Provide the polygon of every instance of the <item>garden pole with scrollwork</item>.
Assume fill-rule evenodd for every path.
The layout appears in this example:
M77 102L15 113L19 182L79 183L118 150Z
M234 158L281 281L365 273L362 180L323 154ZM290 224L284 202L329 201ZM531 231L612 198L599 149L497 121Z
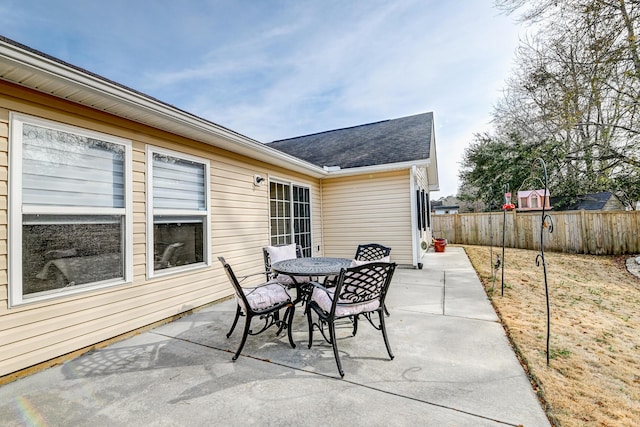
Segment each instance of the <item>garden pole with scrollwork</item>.
M544 182L544 188L541 219L540 238L540 254L537 255L536 260L536 265L539 267L542 263L543 269L545 290L547 317L546 355L547 367L550 362L550 308L546 261L545 262L544 243L543 236L544 228L548 227L549 233L553 233L553 221L551 216L545 212L546 202L548 191L547 171L545 161L541 158L537 158L532 165L532 175L533 173L533 168L537 162L540 162L543 170Z
M489 231L490 253L490 271L492 274L492 287L493 287L495 280L495 275L493 265L493 255L492 251L493 247L493 240L492 217L492 205L490 200L489 203ZM493 187L489 186L489 193L491 196L492 192L492 188Z
M501 264L502 268L501 287L501 296L505 295L504 294L504 277L505 255L505 247L506 225L506 214L507 206L506 208L507 203L510 203L510 199L508 202L506 199L506 195L509 191L509 185L507 182L503 187L503 192L505 195L505 204L503 204L503 224L502 247L502 257Z

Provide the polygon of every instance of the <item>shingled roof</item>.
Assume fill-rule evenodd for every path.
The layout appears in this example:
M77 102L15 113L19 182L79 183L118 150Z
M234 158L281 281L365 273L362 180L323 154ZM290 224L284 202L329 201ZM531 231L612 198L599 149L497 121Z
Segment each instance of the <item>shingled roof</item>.
M429 159L430 147L433 129L433 113L429 112L411 116L334 130L303 136L275 141L267 144L270 147L317 165L331 167L338 166L342 169L423 160Z
M555 211L578 210L607 210L607 206L609 203L609 210L614 209L624 210L624 206L617 197L616 195L611 192L600 192L569 197L563 196L551 197L550 201Z

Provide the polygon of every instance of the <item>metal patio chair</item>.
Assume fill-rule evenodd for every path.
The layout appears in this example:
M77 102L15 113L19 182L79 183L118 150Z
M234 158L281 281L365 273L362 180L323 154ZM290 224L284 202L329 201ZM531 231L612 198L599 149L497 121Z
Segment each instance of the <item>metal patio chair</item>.
M374 243L370 243L366 244L360 244L357 248L354 260L358 261L376 261L381 260L390 256L391 248L380 244ZM385 304L384 311L387 316L391 315L390 314Z
M385 257L390 256L391 248L380 244L374 243L370 243L366 244L362 244L358 246L356 252L354 260L365 261L374 261L379 260Z
M309 331L309 349L312 345L314 328L318 329L325 340L332 345L335 358L340 375L344 378L344 371L341 364L336 337L336 321L344 319L356 319L361 316L365 317L374 328L381 331L389 357L394 358L387 336L383 310L385 298L394 272L396 267L396 263L375 262L364 265L343 269L337 278L335 287L326 288L315 281L307 312L307 316ZM373 314L378 313L378 323L374 322ZM317 320L313 321L314 313Z
M275 282L269 282L256 286L243 288L230 266L223 257L218 257L224 268L229 280L233 286L236 296L237 307L235 317L232 325L226 336L229 338L233 332L240 316L245 316L245 323L240 344L232 360L237 360L245 344L248 335L257 335L265 331L274 325L278 328L276 337L283 329L287 329L288 338L292 349L296 347L293 341L291 328L295 307L285 286ZM257 331L251 330L251 322L255 316L264 322ZM283 318L281 320L279 312L282 308L286 308ZM242 279L250 276L243 276Z

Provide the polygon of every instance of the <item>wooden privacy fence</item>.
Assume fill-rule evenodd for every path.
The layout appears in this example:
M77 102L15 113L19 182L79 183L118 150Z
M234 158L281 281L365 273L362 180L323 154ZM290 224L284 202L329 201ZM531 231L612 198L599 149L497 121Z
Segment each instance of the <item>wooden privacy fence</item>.
M547 211L553 221L553 234L544 229L543 236L545 250L570 253L599 254L615 255L640 253L640 211L569 211L555 212ZM481 213L438 215L432 215L433 237L446 239L448 243L492 246L502 246L503 226L503 211L489 213ZM506 213L505 247L539 250L540 246L540 234L541 212L522 212L510 211Z

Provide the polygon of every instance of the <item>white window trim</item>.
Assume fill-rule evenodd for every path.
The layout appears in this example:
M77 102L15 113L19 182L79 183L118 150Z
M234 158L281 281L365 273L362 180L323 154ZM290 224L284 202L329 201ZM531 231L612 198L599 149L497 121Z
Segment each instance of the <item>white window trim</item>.
M147 145L146 150L146 221L147 225L146 230L146 239L147 279L158 277L165 276L210 266L212 258L211 253L211 219L210 186L210 163L208 159L202 158L171 150L155 146ZM168 268L157 271L154 268L154 219L153 198L153 153L161 154L202 164L205 166L205 192L206 214L201 211L171 210L166 209L159 212L163 215L173 215L177 216L184 215L205 216L204 232L203 241L205 246L204 251L204 261L200 263L191 264L183 266Z
M313 194L311 186L307 184L303 184L299 182L289 180L275 177L269 177L269 183L273 182L279 184L288 185L290 188L290 194L291 198L290 209L291 224L289 232L293 242L295 242L294 224L294 212L293 189L294 186L306 189L309 191L309 195L310 215L309 219L311 239L311 250L312 256L316 251L314 250L313 205L312 194ZM271 221L269 221L269 246L271 243L272 232L271 227ZM269 219L271 218L270 203L270 189L267 193L267 197L269 204Z
M9 119L10 128L9 137L9 155L8 240L9 247L8 256L8 281L9 303L10 307L83 293L95 290L132 282L133 276L133 210L132 187L132 141L123 138L20 113L10 112ZM86 213L91 214L121 214L123 209L102 209L63 207L55 207L51 209L43 209L35 207L23 209L22 202L22 147L23 127L24 123L55 129L60 131L97 139L123 146L125 150L124 175L125 182L124 235L124 280L112 280L79 287L64 288L54 293L40 295L24 298L22 294L23 290L22 275L22 230L23 224L22 215L35 213L66 214Z

